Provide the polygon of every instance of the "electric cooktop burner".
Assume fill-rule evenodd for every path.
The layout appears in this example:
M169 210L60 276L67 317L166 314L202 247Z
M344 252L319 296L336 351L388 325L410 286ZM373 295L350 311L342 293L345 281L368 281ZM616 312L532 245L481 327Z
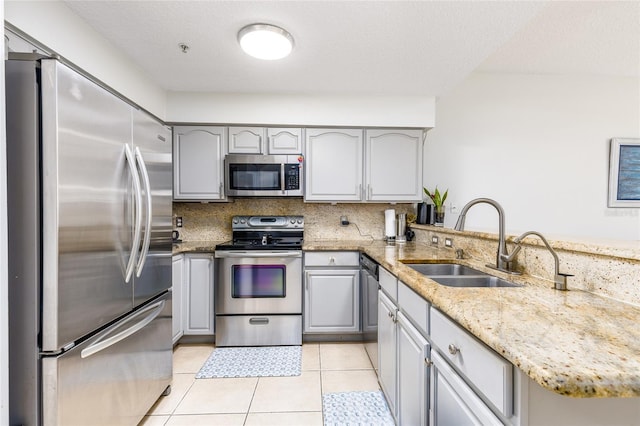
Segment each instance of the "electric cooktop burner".
M304 220L303 216L234 216L232 219L232 241L227 242L216 246L216 250L271 250L275 249L290 250L301 250L302 248L304 229Z

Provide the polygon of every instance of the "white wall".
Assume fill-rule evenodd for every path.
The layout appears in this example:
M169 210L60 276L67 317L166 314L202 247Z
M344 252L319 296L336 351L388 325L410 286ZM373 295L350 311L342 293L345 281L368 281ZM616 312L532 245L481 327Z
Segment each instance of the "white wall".
M429 188L449 189L449 206L454 205L459 211L466 202L477 197L490 197L501 203L506 212L506 229L508 234L516 234L528 230L536 230L557 237L584 237L591 239L640 240L639 209L607 209L609 141L612 137L640 137L640 79L634 78L570 75L572 76L475 73L437 102L438 125L426 137L424 184ZM496 212L490 206L480 205L472 208L467 216L466 229L495 232L497 228ZM458 214L448 209L444 226L453 227Z
M5 2L5 17L6 21L105 83L134 102L164 120L166 113L166 92L151 82L146 74L125 56L99 35L61 2L45 1L19 1L11 0Z
M240 123L307 125L354 126L433 127L435 116L435 98L423 96L353 96L327 95L323 96L303 95L272 95L226 94L168 92L167 122L215 123Z

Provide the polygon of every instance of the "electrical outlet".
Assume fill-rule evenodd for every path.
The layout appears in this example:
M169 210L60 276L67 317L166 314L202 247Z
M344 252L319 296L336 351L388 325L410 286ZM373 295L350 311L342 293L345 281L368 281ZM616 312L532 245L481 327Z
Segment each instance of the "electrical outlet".
M453 243L452 238L445 238L445 244L444 242L445 247L451 248L453 247Z
M434 245L438 245L439 241L439 237L434 235L434 236L431 237L431 244Z
M176 227L181 228L183 225L183 218L181 216L177 216L176 219Z

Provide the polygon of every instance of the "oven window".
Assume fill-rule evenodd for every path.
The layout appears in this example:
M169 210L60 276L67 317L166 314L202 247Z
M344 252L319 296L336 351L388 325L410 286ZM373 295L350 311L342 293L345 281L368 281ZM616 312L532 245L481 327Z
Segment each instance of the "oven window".
M286 294L285 278L286 266L282 265L232 265L232 298L284 298Z
M281 164L229 164L230 188L236 190L281 190Z

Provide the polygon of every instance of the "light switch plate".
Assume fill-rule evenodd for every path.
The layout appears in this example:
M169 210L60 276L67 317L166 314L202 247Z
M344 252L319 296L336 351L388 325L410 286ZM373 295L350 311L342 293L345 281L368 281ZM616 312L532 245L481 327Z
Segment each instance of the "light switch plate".
M431 237L431 241L432 245L438 245L439 239L439 237L434 235L434 236Z
M451 248L453 247L453 243L452 238L445 238L445 244L444 242L445 247Z

